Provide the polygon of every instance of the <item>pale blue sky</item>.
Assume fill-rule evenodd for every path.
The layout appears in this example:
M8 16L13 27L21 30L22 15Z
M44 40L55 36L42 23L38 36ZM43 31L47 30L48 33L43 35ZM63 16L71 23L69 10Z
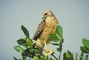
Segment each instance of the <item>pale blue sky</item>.
M69 50L72 52L77 53L79 54L80 52L80 47L82 44L81 40L83 37L89 39L89 0L55 0L57 1L53 0L54 1L50 0L43 0L45 1L39 0L38 1L34 0L30 1L32 0L0 0L0 60L13 60L13 56L15 56L19 58L21 57L19 53L14 50L13 47L16 45L18 45L16 41L20 38L24 38L25 37L20 27L22 26L20 25L24 25L29 31L31 39L36 30L38 24L42 21L41 17L41 13L45 10L48 9L52 10L54 14L58 20L60 25L62 26L63 30L64 41L63 46L63 52Z

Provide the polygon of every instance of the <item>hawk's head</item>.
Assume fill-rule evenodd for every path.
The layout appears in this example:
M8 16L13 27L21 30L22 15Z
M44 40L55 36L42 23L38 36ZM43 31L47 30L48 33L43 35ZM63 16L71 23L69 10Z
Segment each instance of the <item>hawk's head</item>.
M42 15L42 19L46 19L46 18L54 16L51 10L47 10L43 11Z

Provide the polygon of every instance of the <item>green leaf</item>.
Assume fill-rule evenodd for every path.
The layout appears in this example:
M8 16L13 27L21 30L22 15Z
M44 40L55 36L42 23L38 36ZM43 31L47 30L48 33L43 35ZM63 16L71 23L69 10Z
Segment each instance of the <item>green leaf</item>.
M62 49L61 48L57 48L57 51L60 52L61 52Z
M33 41L29 38L24 38L26 39L21 39L17 40L17 43L20 45L32 47L33 45Z
M59 39L60 37L61 42L63 39L63 35L62 37L63 31L62 27L58 24L56 27L56 34Z
M26 46L27 44L26 45L26 40L24 39L20 39L16 41L18 42L17 43L20 45Z
M30 47L29 52L33 54L37 54L42 52L42 50L37 48L31 48Z
M69 51L66 52L68 53L64 52L63 56L63 60L73 60L74 58L73 59L73 54Z
M82 42L84 45L85 46L88 48L89 48L89 40L88 40L84 38L83 37Z
M63 60L67 60L66 53L65 51L63 54Z
M59 40L55 34L49 34L48 36L50 40L54 42L58 42Z
M67 51L67 53L69 56L69 58L73 60L73 54L69 51Z
M40 57L40 60L45 60L45 59L44 55Z
M61 37L63 32L63 31L62 27L58 24L56 27L56 33L59 34L57 35Z
M37 54L41 53L43 51L41 49L35 48L34 53Z
M19 60L17 58L13 56L14 60Z
M22 56L28 56L29 54L29 48L27 49L22 52Z
M36 56L34 56L34 60L41 60Z
M85 46L81 46L80 48L83 53L89 53L89 48L88 48Z
M29 33L27 29L22 25L21 28L27 38L29 38Z
M22 58L23 60L27 60L26 56L22 56Z
M22 52L22 56L28 56L33 58L37 53L38 55L43 51L37 48L28 48Z
M22 53L24 50L22 47L18 46L14 46L14 49L18 52Z
M59 46L59 43L50 43L53 45Z
M26 41L29 47L32 47L33 45L33 41L29 38L27 38Z

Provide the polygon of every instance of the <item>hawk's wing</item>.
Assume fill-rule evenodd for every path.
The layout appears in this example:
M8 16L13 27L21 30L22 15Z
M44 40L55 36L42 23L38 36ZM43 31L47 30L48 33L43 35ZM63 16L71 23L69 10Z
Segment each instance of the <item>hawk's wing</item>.
M37 40L40 36L42 32L45 27L45 23L46 25L45 20L43 20L39 25L37 28L37 29L33 37L34 40Z

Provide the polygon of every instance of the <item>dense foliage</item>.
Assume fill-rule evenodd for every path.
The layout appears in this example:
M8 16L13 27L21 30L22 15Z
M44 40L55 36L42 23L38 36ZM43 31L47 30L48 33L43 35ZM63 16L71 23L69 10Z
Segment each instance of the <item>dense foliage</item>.
M13 56L14 60L27 60L28 56L29 58L29 60L30 60L30 58L34 60L84 60L82 59L87 60L88 60L89 50L89 40L88 40L84 38L83 37L82 42L84 46L80 46L81 53L79 56L76 52L76 56L74 59L74 54L68 50L67 52L63 52L63 54L61 54L62 52L62 46L64 41L63 36L63 30L61 26L59 25L56 26L56 33L54 34L49 34L48 36L51 41L51 44L58 47L56 49L58 53L56 55L56 52L50 49L51 50L45 50L45 48L41 48L38 46L35 45L37 44L34 44L38 41L33 41L35 40L31 39L28 31L22 24L21 28L25 35L25 38L21 38L17 40L17 43L20 45L14 46L14 48L17 52L21 53L22 59L19 59L15 57L14 58ZM37 46L35 47L33 46Z

